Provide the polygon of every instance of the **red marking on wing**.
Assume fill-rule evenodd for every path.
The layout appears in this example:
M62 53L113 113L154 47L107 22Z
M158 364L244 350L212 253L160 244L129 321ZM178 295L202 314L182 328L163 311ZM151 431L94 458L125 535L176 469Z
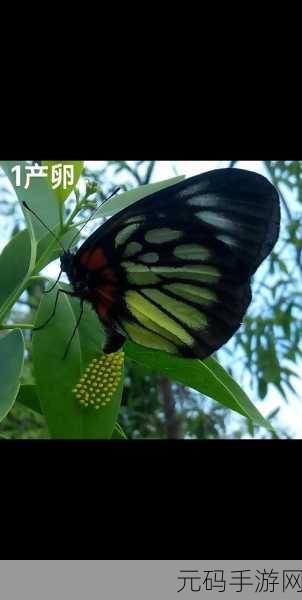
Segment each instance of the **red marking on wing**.
M108 285L103 285L96 289L98 293L101 298L101 302L97 306L97 312L101 318L106 319L107 317L108 311L114 300L117 290L116 286Z
M96 308L98 314L102 319L106 319L109 307L105 304L104 303L100 303L99 305L98 303L97 310Z
M114 272L111 268L105 268L102 273L102 277L108 281L113 282L117 282L117 278Z
M114 299L117 289L115 286L109 285L102 285L97 289L98 293L106 302L107 303L112 303Z
M88 269L91 270L97 270L103 267L107 264L107 260L103 251L101 248L97 248L91 252L86 260L86 264Z

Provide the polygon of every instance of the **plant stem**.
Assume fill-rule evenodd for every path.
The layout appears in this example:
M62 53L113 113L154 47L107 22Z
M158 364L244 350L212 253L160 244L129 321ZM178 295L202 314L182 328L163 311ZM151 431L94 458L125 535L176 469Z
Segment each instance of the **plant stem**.
M165 422L164 426L167 438L170 439L177 439L181 437L181 424L180 419L176 411L175 401L173 395L171 381L165 376L161 376L159 379L159 387L163 402L165 418Z
M4 319L14 305L18 300L27 287L29 282L48 264L48 261L54 248L57 243L55 239L53 239L44 251L36 263L27 274L20 286L11 296L6 304L5 309L1 311L1 316L0 321ZM80 202L77 208L75 208L72 214L64 225L63 218L62 208L60 205L60 230L57 236L59 240L70 228L71 221L80 209L82 207ZM11 329L21 327L30 329L34 325L22 324L21 325L13 326L0 325L0 329Z
M34 328L34 324L24 323L13 323L15 324L0 325L0 330L4 330L19 329L32 329Z
M59 207L59 211L60 227L60 231L62 231L64 226L63 217L63 211L62 204L60 201Z

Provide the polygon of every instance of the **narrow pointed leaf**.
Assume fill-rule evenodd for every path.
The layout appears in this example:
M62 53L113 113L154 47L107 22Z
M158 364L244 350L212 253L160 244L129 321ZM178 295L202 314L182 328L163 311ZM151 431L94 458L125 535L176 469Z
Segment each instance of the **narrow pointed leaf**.
M59 202L63 203L69 196L76 186L81 175L83 170L84 165L84 161L78 161L67 160L63 161L42 161L42 165L47 166L48 168L48 181L49 185L53 190L58 198ZM62 181L61 185L55 188L51 187L55 184L55 180L52 177L52 168L61 164ZM64 189L64 167L72 165L74 172L74 178L72 183L68 183Z
M24 342L22 334L20 330L15 330L5 336L0 338L0 420L1 422L11 409L17 396L20 385L20 379L23 366L24 354Z
M96 212L93 218L96 219L96 218L112 216L127 207L141 199L158 191L167 187L169 187L185 179L185 176L178 176L170 179L155 183L143 185L139 187L113 197L102 205Z
M23 161L3 161L0 164L14 188L16 194L21 204L29 228L31 239L37 241L45 237L45 229L41 223L22 206L22 202L26 202L37 214L43 222L47 224L52 230L59 222L59 208L57 198L54 192L50 187L48 182L47 177L35 177L31 179L28 188L25 189L27 175L29 166ZM16 187L16 179L14 174L11 169L20 165L21 169L21 185Z
M191 359L184 359L170 355L166 353L149 349L129 341L127 341L124 347L125 352L127 356L138 363L162 373L174 380L190 387L210 397L238 413L251 419L257 424L269 429L273 429L260 413L241 388L216 360L211 357L203 361Z

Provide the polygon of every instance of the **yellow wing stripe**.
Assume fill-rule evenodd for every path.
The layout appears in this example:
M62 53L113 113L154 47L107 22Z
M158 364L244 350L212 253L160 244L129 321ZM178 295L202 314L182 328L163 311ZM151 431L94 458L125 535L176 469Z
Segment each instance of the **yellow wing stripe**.
M138 259L146 263L155 263L159 261L159 256L158 254L154 252L149 252L151 253L146 253L139 256Z
M178 258L185 260L207 260L210 258L211 254L207 248L201 245L195 244L182 244L175 247L173 254Z
M186 303L173 298L156 289L152 289L146 288L141 291L149 298L158 304L165 307L165 309L177 317L177 319L183 322L189 327L193 329L201 329L206 327L208 321L205 315L196 308Z
M150 268L151 271L160 275L166 278L189 279L197 281L206 282L204 283L211 282L209 283L215 282L221 277L220 272L214 267L206 265L202 266L198 265L186 265L182 267L155 266Z
M156 275L154 273L148 272L144 272L146 273L127 273L127 278L129 282L129 283L134 284L138 286L151 285L160 282L160 278Z
M215 292L207 288L200 286L195 286L190 284L182 283L174 283L170 284L164 284L163 289L170 291L186 300L195 302L195 303L207 305L217 300L217 296Z
M181 344L181 340L176 336L166 329L163 328L143 313L136 309L135 308L135 312L132 313L136 318L139 322L142 325L146 328L162 336L163 337L168 339L177 345Z
M183 232L167 228L159 228L148 231L145 235L145 238L148 243L159 244L172 241L178 239L183 236Z
M150 348L161 350L174 354L178 354L178 350L175 345L156 334L149 331L143 327L137 324L123 321L123 327L131 339L135 342L141 345L146 346Z
M126 304L130 312L134 315L143 313L147 315L151 320L156 322L162 328L169 331L178 338L185 344L192 346L195 341L190 334L183 329L181 325L177 323L171 318L163 312L151 302L145 298L139 293L130 289L125 295Z
M123 255L125 257L129 257L134 255L141 251L143 247L142 244L141 244L137 242L130 242L125 248Z
M150 270L147 266L139 264L134 263L130 261L124 261L120 264L126 269L127 274L127 278L130 283L141 286L144 285L150 285L158 283L160 281L159 277Z
M120 245L125 243L131 236L140 226L139 224L130 224L122 229L116 236L115 241L115 246L117 247Z

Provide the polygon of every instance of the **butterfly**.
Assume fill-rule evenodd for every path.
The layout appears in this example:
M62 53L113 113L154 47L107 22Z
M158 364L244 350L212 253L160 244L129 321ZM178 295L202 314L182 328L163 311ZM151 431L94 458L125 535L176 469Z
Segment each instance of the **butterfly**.
M66 273L72 287L71 295L80 298L82 311L84 302L90 302L103 325L106 333L104 353L111 353L120 349L127 338L143 346L183 357L205 359L227 342L239 328L252 298L251 279L260 265L272 250L278 238L280 223L280 208L278 192L266 178L256 173L238 169L218 169L192 177L147 196L122 210L98 228L75 253L68 250L61 257L61 270Z

